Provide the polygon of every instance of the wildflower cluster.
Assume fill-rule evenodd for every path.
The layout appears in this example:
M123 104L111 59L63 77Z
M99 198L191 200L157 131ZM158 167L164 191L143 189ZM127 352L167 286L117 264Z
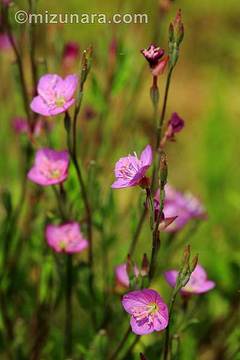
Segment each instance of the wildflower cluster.
M179 293L183 299L190 301L193 295L199 295L207 292L215 287L215 282L208 279L207 273L202 265L198 264L198 256L191 258L191 246L185 246L183 261L177 270L160 269L160 247L162 243L166 253L161 255L170 263L169 248L175 245L177 236L183 233L189 223L195 224L206 218L207 212L199 200L192 194L178 191L168 183L168 163L167 156L168 148L184 128L185 120L175 111L166 122L166 109L172 74L178 60L180 47L184 34L184 30L180 10L169 29L168 53L159 46L152 44L141 52L149 65L152 82L150 93L154 116L154 127L157 119L154 143L150 140L145 142L145 146L140 153L134 149L116 161L114 172L115 178L111 185L111 172L105 180L113 200L113 191L134 188L134 195L138 192L144 196L141 209L142 213L136 230L123 259L111 271L111 276L106 275L102 294L96 283L96 277L100 277L98 273L98 259L94 252L99 240L105 231L101 217L94 207L92 199L98 186L94 181L97 172L92 161L93 170L85 176L84 163L79 161L78 145L78 121L87 79L90 72L92 61L92 46L81 52L78 43L68 41L61 54L61 75L50 73L39 76L33 55L32 62L34 88L30 98L24 77L22 79L23 102L27 116L15 116L12 121L12 127L17 135L24 134L28 142L26 149L26 176L34 189L32 198L37 202L37 195L52 189L56 199L56 211L48 210L44 216L44 225L42 229L50 256L54 257L60 280L59 293L50 305L53 313L63 292L65 292L66 311L65 318L65 358L72 358L74 350L73 342L74 296L83 298L84 305L89 311L94 330L105 329L110 332L111 326L106 319L108 310L112 311L110 298L120 294L118 301L130 318L130 326L114 352L109 351L111 357L101 357L110 360L117 360L121 347L126 345L131 332L139 336L165 331L165 343L162 347L162 352L166 360L171 352L171 331L175 303ZM21 76L23 72L22 60L8 23L7 31L0 33L0 50L12 48ZM135 258L141 233L147 219L150 242L146 239L140 265ZM51 134L55 122L60 123L55 132L58 136L59 126L64 131L66 146L61 145L60 149L52 145ZM117 44L113 42L110 47L109 88L113 85L114 74L113 70L116 63ZM174 289L168 303L159 292L163 278ZM83 274L83 279L87 279L88 298L79 287L76 275L81 268ZM85 107L84 120L94 119L97 115L93 108ZM158 82L163 80L167 72L165 92L162 98L159 93ZM104 335L100 330L94 339L92 348L99 350L100 337ZM104 305L101 311L105 314L101 316L96 315L95 308L101 300ZM104 240L101 246L103 251L103 268L108 261ZM105 204L97 204L101 211L105 215ZM101 136L101 123L97 130L97 141ZM76 188L80 190L79 194L73 196L72 191ZM80 71L71 71L76 68L80 58ZM100 115L101 121L106 114L106 108ZM4 1L5 13L8 9L8 1ZM141 353L139 358L146 360L145 354ZM87 261L82 259L85 251L87 255ZM10 227L17 220L13 217ZM47 280L52 285L52 276ZM163 103L160 112L160 99ZM111 284L109 278L115 278ZM104 220L110 215L112 208ZM63 259L67 260L63 267ZM85 347L82 352L87 353ZM106 90L105 97L109 96ZM93 86L97 87L93 80Z

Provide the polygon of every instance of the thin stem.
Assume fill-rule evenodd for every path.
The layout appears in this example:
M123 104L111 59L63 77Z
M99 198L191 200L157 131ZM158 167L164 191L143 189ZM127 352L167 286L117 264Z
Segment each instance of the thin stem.
M129 327L124 335L122 339L115 350L109 358L109 360L116 360L118 355L127 341L131 333L131 327Z
M121 359L122 360L127 360L129 359L129 355L130 355L135 346L138 342L140 340L140 336L136 336L136 337L133 342L130 346L126 353Z
M156 146L156 150L157 152L159 148L162 135L162 130L166 112L167 103L171 78L173 70L173 67L170 67L169 70L166 83L164 97L162 110L157 130L157 137Z
M66 357L71 357L72 353L72 280L73 272L72 259L72 255L67 254L66 257L66 290L65 297L66 295L66 300L65 307L66 305L65 312L65 345Z
M132 256L134 254L137 243L141 232L144 221L146 217L147 211L146 207L144 207L135 232L133 236L132 241L130 245L130 248L128 253Z
M165 340L164 351L163 360L167 360L168 358L169 349L170 331L170 325L172 320L172 316L173 308L176 298L177 292L176 293L174 288L173 294L170 301L169 310L169 320L168 325L166 329L165 336Z
M9 24L8 17L8 10L6 10L6 14L5 18L6 24L6 29L8 37L16 58L16 61L18 68L20 78L20 82L22 89L22 97L25 110L30 127L31 129L31 124L32 120L31 115L29 104L28 92L23 69L23 64L20 53L18 49L12 34L11 28Z
M166 83L165 90L163 105L159 122L157 129L156 142L156 150L158 155L157 158L157 166L155 161L152 175L152 179L151 190L154 192L156 189L155 182L156 184L156 176L159 172L160 164L160 156L159 148L161 140L162 134L162 130L165 117L168 97L170 85L173 69L173 67L170 67L168 74ZM140 218L130 246L129 255L133 255L140 235L144 222L145 218L147 214L147 210L145 207L143 210ZM154 119L156 115L155 109L154 110Z
M30 57L32 74L34 86L34 93L36 96L38 78L37 67L35 56L36 51L35 26L34 20L30 25L29 38L30 36ZM36 0L29 0L29 9L30 13L35 13L36 11Z
M52 188L56 198L57 202L60 215L60 217L63 219L61 220L66 220L66 217L64 209L62 202L61 196L56 187L53 184Z

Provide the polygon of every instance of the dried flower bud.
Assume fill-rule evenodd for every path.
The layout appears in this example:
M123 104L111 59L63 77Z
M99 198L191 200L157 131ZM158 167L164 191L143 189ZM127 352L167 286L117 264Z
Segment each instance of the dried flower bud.
M176 220L177 216L172 217L166 218L165 218L160 222L159 227L158 226L159 231L163 231L164 230Z
M143 276L147 276L149 272L149 263L146 252L143 256L141 268L141 275Z

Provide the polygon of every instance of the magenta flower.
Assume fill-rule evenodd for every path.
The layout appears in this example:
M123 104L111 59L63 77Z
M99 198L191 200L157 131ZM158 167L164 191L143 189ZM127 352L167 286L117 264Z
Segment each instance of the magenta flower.
M147 145L145 149L143 150L139 159L136 153L133 155L129 155L118 160L115 166L115 173L116 181L112 184L111 188L123 188L135 186L140 185L142 180L143 180L148 169L152 163L152 150L150 145Z
M46 130L50 130L50 129L47 123L45 123L43 119L38 119L35 123L32 131L31 129L30 129L28 121L25 118L21 117L14 117L12 120L12 124L13 128L17 135L18 134L32 134L37 137L38 136L39 136L44 129Z
M180 291L182 295L201 294L209 291L215 287L215 282L212 281L207 279L207 275L205 271L202 266L198 264L192 274L187 284ZM170 270L170 271L165 272L165 278L167 282L168 282L170 286L175 287L176 282L178 274L178 271L174 270Z
M46 74L40 78L37 89L38 95L32 101L30 106L33 111L44 116L53 116L64 112L75 103L74 94L77 88L78 84L78 77L75 75L70 75L63 79L59 76L55 74Z
M131 315L130 324L134 333L138 335L143 335L151 333L155 331L160 331L166 328L168 324L168 309L162 298L160 296L155 290L149 289L139 290L130 292L123 296L122 300L122 304L126 312L127 312Z
M168 123L167 133L167 137L170 139L173 139L175 134L175 133L179 132L183 129L184 125L184 120L175 112L174 112L171 117Z
M206 216L206 212L200 201L190 194L184 194L177 191L169 185L165 185L165 190L166 196L165 194L164 210L163 210L165 218L170 218L177 217L170 225L166 227L165 232L173 232L177 231L181 229L192 219L204 219ZM155 210L158 211L159 207L159 191L157 191L154 202L155 206Z
M26 119L21 117L14 117L12 120L12 124L14 131L18 134L25 133L25 134L29 132L29 128L28 123Z
M150 67L153 68L158 65L160 60L161 60L164 55L164 49L163 49L152 44L146 49L141 50L141 52L145 58L148 62Z
M63 58L64 60L69 59L76 60L79 56L80 51L78 43L71 41L70 41L65 44L63 52Z
M37 151L35 158L35 162L33 166L28 173L28 178L32 181L40 185L45 186L57 184L65 181L68 175L69 157L67 151L56 151L48 148L44 148Z
M70 222L62 225L53 225L49 224L46 228L46 233L45 233L48 245L52 248L57 252L65 252L70 254L77 253L81 252L88 247L88 242L83 236L80 229L80 225L75 222Z
M130 284L129 277L127 271L127 264L125 263L123 264L121 264L116 267L115 272L116 279L117 285L119 285L125 288L129 288ZM139 276L139 271L136 265L134 267L134 274L136 278Z

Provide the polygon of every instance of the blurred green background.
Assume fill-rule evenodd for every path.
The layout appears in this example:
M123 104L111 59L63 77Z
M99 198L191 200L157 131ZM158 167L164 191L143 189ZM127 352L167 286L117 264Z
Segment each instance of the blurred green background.
M208 271L209 277L218 283L215 289L201 303L201 323L195 332L195 336L186 336L185 341L186 347L182 351L182 359L222 359L221 355L215 352L213 337L217 327L222 325L221 321L227 322L233 309L239 312L240 246L240 193L239 189L240 125L239 87L240 81L240 44L239 40L240 22L240 3L236 0L175 0L164 16L158 12L159 3L155 1L108 1L86 0L50 1L39 0L40 11L76 13L148 13L148 24L125 24L115 25L93 24L37 25L38 40L37 53L39 58L47 58L48 72L60 72L60 56L64 43L72 40L78 42L81 50L91 44L94 49L94 60L84 99L84 106L92 106L98 116L87 123L82 114L79 123L79 153L87 167L91 160L95 160L99 181L94 185L99 208L95 220L100 223L106 214L104 235L96 231L95 253L100 254L103 246L101 242L104 237L110 249L110 269L124 260L133 231L140 213L140 206L145 198L143 194L139 199L136 189L111 192L109 188L113 179L113 170L116 159L133 151L140 152L147 142L154 144L155 129L149 92L151 76L140 50L153 42L167 50L168 24L173 19L178 8L182 9L185 31L185 35L178 63L172 80L167 111L167 119L175 110L185 120L186 126L175 143L169 143L167 147L169 170L169 182L179 190L190 191L201 199L208 212L208 219L188 238L189 228L183 230L179 237L184 241L191 243L194 252L199 252L200 261ZM0 91L1 109L0 178L2 190L9 188L13 195L13 202L17 202L20 190L21 166L19 151L20 147L19 140L12 130L10 117L25 115L16 83L15 69L5 54L0 54L1 87ZM45 215L49 210L48 203L44 203L44 213L40 215L33 228L39 231L33 234L34 250L29 249L26 256L38 267L40 262L36 255L43 241L42 228ZM109 87L109 45L114 38L117 43L117 60L110 92ZM146 223L140 239L135 260L140 261L143 252L150 249L148 224ZM60 120L51 134L51 141L58 149L66 146ZM179 246L171 259L164 259L163 263L169 268L178 264L183 246ZM226 341L235 349L240 335L235 329ZM170 291L162 281L154 285L167 297ZM197 336L209 338L195 355L198 344ZM164 90L165 75L159 79L161 96ZM16 32L21 35L23 27L12 22ZM26 8L26 2L16 1L18 8ZM101 127L102 139L94 134ZM23 54L28 46L22 40ZM74 179L68 186L70 190L74 184ZM109 215L109 206L115 209ZM50 192L45 195L47 199L51 196ZM198 334L204 329L205 335ZM5 214L2 208L0 214Z

